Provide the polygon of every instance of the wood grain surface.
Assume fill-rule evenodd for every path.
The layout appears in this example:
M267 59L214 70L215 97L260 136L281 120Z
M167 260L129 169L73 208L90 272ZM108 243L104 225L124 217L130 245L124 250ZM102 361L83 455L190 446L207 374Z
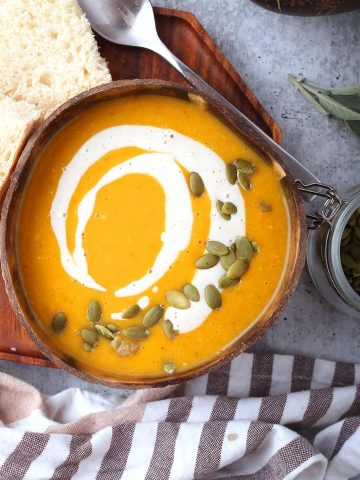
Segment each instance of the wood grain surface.
M191 13L175 10L156 8L156 22L159 34L164 43L185 63L241 110L279 143L281 139L281 131L279 127L261 105L242 79L219 49L203 27ZM97 36L101 55L108 60L109 67L114 80L125 79L144 78L170 80L185 85L189 84L170 66L162 59L155 54L149 51L115 45ZM2 278L0 282L0 360L9 360L36 365L51 366L51 362L45 358L29 337L13 312L6 294Z

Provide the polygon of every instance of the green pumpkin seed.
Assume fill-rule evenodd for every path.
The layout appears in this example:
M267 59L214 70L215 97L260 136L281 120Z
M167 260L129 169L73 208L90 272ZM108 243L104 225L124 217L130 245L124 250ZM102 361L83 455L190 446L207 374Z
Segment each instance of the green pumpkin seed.
M106 325L107 329L111 331L112 333L116 333L120 330L118 326L109 323L109 324Z
M341 252L340 257L341 255L341 261L342 265L351 269L355 266L355 262L351 255L348 254L344 252Z
M259 205L261 211L265 213L272 211L272 206L269 202L265 201L261 201Z
M124 329L123 328L123 332L124 336L131 340L142 340L146 339L149 334L149 330L144 326L136 325L135 326L131 326Z
M92 346L89 344L85 342L84 341L83 346L84 350L87 352L91 352L93 350L93 346Z
M222 212L226 214L230 214L231 215L237 213L237 208L233 203L229 202L225 202L222 207Z
M357 239L360 240L360 226L355 226L354 231L354 233Z
M251 241L252 247L254 252L257 253L260 251L260 247L258 243L254 241Z
M252 259L254 252L253 247L251 243L246 237L240 236L236 238L236 249L237 257L247 259L250 263Z
M162 317L164 312L164 308L160 305L156 305L152 307L145 313L145 314L143 318L143 323L142 321L144 327L151 327L157 323L161 318Z
M175 335L175 334L172 322L168 319L163 322L163 330L166 336L170 339L174 339Z
M140 346L138 342L133 342L125 341L118 335L112 340L111 345L116 352L122 357L126 357L132 355L138 351Z
M218 256L222 256L227 254L228 253L228 249L223 243L216 241L211 241L211 240L206 243L206 248L209 253Z
M350 235L342 239L341 240L341 247L345 247L346 246L349 244L350 244L351 240L351 235Z
M85 342L93 347L97 344L98 340L98 338L97 331L85 328L80 331L82 338L84 341Z
M247 191L251 189L251 183L247 175L238 170L237 175L238 182L241 188Z
M353 227L356 225L357 221L357 216L356 211L350 218L347 223L348 226Z
M360 246L356 244L356 243L352 241L350 245L350 254L354 261L354 263L356 262L360 262Z
M218 289L213 285L207 285L205 289L205 298L206 302L211 309L218 309L220 308L222 304L222 300L221 295Z
M355 279L356 278L360 277L360 264L358 264L354 267L353 271L353 275Z
M240 258L238 258L230 267L227 272L227 276L228 278L233 280L241 278L246 272L247 271L249 267L249 263L246 259Z
M348 238L351 238L352 229L347 227L347 228L344 229L342 236L342 240L344 240Z
M242 159L239 159L234 162L236 167L238 171L247 175L250 175L255 173L256 171L256 166L250 162Z
M67 318L64 312L60 312L56 313L52 320L51 325L52 328L54 332L59 332L65 329L65 328L67 324Z
M173 307L179 309L186 309L190 307L190 302L186 295L182 292L178 290L171 290L166 293L166 299L169 304Z
M102 312L100 304L97 300L94 300L89 303L87 311L87 319L92 323L98 323L100 320Z
M169 362L168 362L164 364L163 368L165 373L169 374L173 374L175 371L175 367L173 363Z
M104 325L96 324L95 325L95 329L104 337L109 339L113 339L114 338L114 334L106 327Z
M194 302L198 302L200 299L200 295L198 289L193 285L189 283L188 283L184 285L183 290L184 294L186 295L188 299Z
M221 264L224 269L225 270L227 271L231 265L235 262L236 258L236 256L233 250L231 249L230 249L227 255L221 256L220 259Z
M219 257L215 255L208 253L198 259L195 263L195 267L199 269L208 269L213 267L218 263L219 259Z
M225 289L233 286L239 283L240 279L235 279L233 280L228 278L226 274L224 274L220 279L218 283L218 287L222 289Z
M196 172L191 172L190 177L190 189L194 196L199 197L203 194L205 188L204 185L203 181L200 175Z
M222 208L224 204L222 201L218 200L216 202L216 207L217 211L221 217L225 220L229 221L231 219L231 215L223 213L222 210Z
M128 319L132 318L138 314L140 310L140 309L139 305L135 304L125 308L121 315L123 319Z
M237 177L237 169L235 165L233 164L227 164L226 167L226 177L228 181L231 185L234 185L236 183Z

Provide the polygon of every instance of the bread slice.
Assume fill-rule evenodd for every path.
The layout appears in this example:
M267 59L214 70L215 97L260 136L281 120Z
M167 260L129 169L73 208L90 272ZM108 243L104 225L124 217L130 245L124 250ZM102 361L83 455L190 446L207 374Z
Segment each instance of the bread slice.
M39 121L40 117L40 112L31 105L24 101L16 101L8 97L4 96L0 98L0 188L5 181L7 176L10 171L30 134L33 129Z
M32 105L46 118L55 108L80 92L112 80L105 61L99 54L97 45L89 23L75 0L0 0L0 93L17 101L23 100Z

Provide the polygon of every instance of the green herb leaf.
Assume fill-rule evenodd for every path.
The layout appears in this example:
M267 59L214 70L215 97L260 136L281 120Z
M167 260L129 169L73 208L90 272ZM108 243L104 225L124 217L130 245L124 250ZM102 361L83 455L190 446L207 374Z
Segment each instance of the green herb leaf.
M324 109L329 113L343 120L349 121L353 120L357 121L360 120L360 113L355 111L340 103L333 98L329 96L322 94L318 95L319 102Z
M308 92L306 88L306 84L304 83L304 79L298 79L292 75L288 76L289 81L293 84L296 90L303 94L304 97L321 113L325 115L329 114L320 104L317 100L315 96Z
M347 121L345 122L351 133L358 138L359 141L360 139L360 122L356 121Z
M304 96L317 110L326 115L330 114L342 120L344 120L351 133L355 135L360 141L360 85L356 85L333 89L325 89L309 82L304 78L297 78L293 75L288 75L289 80L299 92L301 92Z
M339 95L343 96L352 95L360 95L360 84L356 84L351 86L338 88L330 89L329 93L332 95Z
M341 95L332 95L330 96L343 105L359 113L360 113L360 95L349 95L345 96Z

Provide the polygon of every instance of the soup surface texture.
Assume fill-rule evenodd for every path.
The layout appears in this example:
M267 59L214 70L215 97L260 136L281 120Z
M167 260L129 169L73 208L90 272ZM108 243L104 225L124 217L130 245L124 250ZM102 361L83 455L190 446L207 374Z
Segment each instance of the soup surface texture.
M29 303L50 344L73 359L84 369L96 369L105 377L128 377L165 376L174 371L189 370L215 356L248 329L261 315L273 297L281 280L288 250L288 216L278 173L274 167L199 103L160 95L141 95L125 97L96 104L78 115L51 138L39 155L25 189L18 219L17 252L21 280ZM124 315L124 309L137 304L133 311ZM184 285L190 283L197 289L187 287L182 295ZM194 264L209 251L211 255ZM207 244L210 240L223 244ZM147 314L156 305L161 306Z

